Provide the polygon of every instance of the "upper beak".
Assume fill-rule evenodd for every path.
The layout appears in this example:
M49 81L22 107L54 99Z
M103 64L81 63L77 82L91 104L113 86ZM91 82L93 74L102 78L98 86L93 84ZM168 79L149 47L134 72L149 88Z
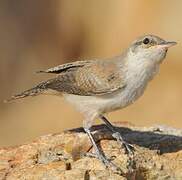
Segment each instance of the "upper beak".
M158 45L156 46L160 47L163 47L168 48L177 44L177 42L163 42Z

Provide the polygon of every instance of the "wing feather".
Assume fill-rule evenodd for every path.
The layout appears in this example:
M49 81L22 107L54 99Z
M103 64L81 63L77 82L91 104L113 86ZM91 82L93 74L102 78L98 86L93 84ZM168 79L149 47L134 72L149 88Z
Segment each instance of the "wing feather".
M69 71L70 70L74 70L87 64L91 62L92 61L77 61L75 62L68 63L60 65L59 65L55 67L47 69L48 70L42 70L36 72L38 73L50 73L59 74L63 72Z
M125 87L126 85L124 81L121 73L116 64L108 62L104 62L102 61L101 63L95 62L97 63L91 63L79 68L75 71L70 71L62 73L56 78L55 77L55 81L52 81L48 88L56 90L62 92L70 94L89 96L94 95L102 95L111 93Z

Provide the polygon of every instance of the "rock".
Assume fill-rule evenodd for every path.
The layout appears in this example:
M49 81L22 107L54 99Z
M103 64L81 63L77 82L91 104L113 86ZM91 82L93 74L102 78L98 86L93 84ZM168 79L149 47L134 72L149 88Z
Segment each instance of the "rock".
M133 157L127 155L124 150L112 137L110 133L104 125L98 125L93 127L92 132L94 133L94 137L100 145L105 155L123 171L120 175L110 169L106 168L97 158L83 156L87 152L92 152L92 146L86 134L84 133L82 128L75 129L63 132L59 134L53 134L42 136L32 142L15 147L1 148L0 151L0 179L5 180L53 180L70 180L75 179L79 180L83 179L88 180L96 179L105 180L124 180L128 179L135 180L167 180L182 179L182 130L163 127L137 127L124 123L126 124L117 123L117 129L122 135L124 139L135 147L135 152Z

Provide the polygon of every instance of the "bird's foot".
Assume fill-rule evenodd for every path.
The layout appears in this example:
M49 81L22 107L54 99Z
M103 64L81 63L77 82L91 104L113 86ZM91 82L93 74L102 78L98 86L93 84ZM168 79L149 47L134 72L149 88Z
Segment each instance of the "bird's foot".
M122 170L112 162L111 163L112 158L108 159L102 154L100 153L94 153L88 152L83 155L87 157L99 159L104 165L105 167L110 169L116 173L122 175L124 174Z
M118 132L113 133L112 135L117 141L121 146L125 148L125 152L130 155L133 156L134 154L135 149L134 146L124 141L120 133Z
M134 154L135 149L134 146L124 141L120 133L118 132L113 133L112 135L123 148L124 146L125 152L128 156L128 163L127 167L130 172L133 172L133 167L135 167L135 163Z

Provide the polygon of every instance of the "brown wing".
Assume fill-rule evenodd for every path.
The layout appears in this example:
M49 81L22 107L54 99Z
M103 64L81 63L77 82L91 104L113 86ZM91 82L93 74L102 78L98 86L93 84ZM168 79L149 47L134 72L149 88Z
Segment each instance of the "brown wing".
M46 70L42 70L36 72L38 73L52 73L57 74L71 70L74 70L87 64L91 62L92 61L87 60L89 61L78 61L64 64L56 66L57 67L50 68Z
M70 71L63 73L62 73L50 83L47 86L48 88L53 89L58 91L72 94L89 96L92 95L101 95L111 93L121 88L125 87L126 84L124 83L122 75L116 64L106 61L100 61L102 62L97 62L89 64L77 69L76 71Z

